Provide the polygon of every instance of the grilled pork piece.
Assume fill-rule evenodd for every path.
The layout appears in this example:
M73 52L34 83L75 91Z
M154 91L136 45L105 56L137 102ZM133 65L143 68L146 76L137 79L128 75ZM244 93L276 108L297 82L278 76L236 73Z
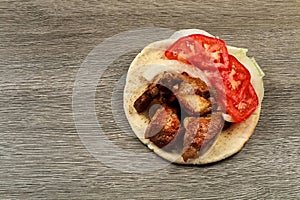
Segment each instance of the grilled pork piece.
M183 145L185 150L183 154L182 155L183 159L186 161L191 158L192 159L197 158L199 152L201 148L205 148L205 144L206 145L222 130L223 124L223 119L221 113L212 113L214 114L204 117L188 117L184 119L184 129L185 127L184 143Z
M208 100L198 95L194 94L186 94L188 95L177 94L178 102L179 100L180 104L185 110L188 114L193 115L197 115L199 116L203 114L211 111L211 102Z
M178 82L182 81L178 78L178 76L168 72L164 72L164 73L158 75L154 78L153 83L149 84L147 88L143 94L134 102L134 107L138 113L141 113L145 111L153 100L156 98L162 103L169 103L173 102L176 98L172 91L173 91L173 86L177 84L177 82Z
M145 138L150 139L154 144L160 148L161 148L167 145L174 139L178 136L180 127L180 121L176 113L176 110L165 105L162 106L162 107L158 109L152 118L146 130L145 134Z
M209 99L208 101L209 95L209 89L205 82L200 79L201 78L196 78L190 77L187 73L183 72L181 75L183 82L180 83L178 90L176 93L176 95L181 105L189 115L201 115L203 114L211 111L211 103Z
M206 83L199 78L190 77L187 73L183 72L182 74L173 74L169 72L165 72L158 75L153 79L153 83L149 85L146 91L135 101L134 106L138 113L145 111L152 101L157 97L160 103L172 104L177 98L179 102L182 107L188 114L193 115L201 115L207 113L211 111L211 103L209 99L209 91Z
M134 107L138 113L140 113L146 110L147 108L153 100L155 98L159 95L159 88L155 85L157 84L150 84L146 90L134 103Z
M149 85L146 91L134 102L134 106L138 113L145 111L150 106L149 112L150 122L145 133L145 138L150 139L154 144L160 148L166 147L175 149L174 144L180 143L180 148L176 150L183 152L182 156L185 161L191 158L195 158L198 156L200 149L205 148L219 132L222 128L222 117L220 113L209 114L212 110L212 105L209 90L205 82L198 78L190 77L187 73L183 72L182 74L173 74L168 71L158 75L153 79L153 83ZM184 110L187 115L183 122L180 122L180 117L184 118L180 110ZM152 109L151 105L154 105L159 104Z
M181 94L196 94L201 96L202 97L207 99L210 96L209 89L205 82L203 81L199 78L195 78L190 76L185 72L184 71L181 75L183 82L181 82L179 91L176 93Z
M163 86L174 92L176 91L176 86L182 82L183 81L183 77L182 79L181 75L175 74L169 72L165 72L163 73L158 75L154 78L153 82L155 83Z

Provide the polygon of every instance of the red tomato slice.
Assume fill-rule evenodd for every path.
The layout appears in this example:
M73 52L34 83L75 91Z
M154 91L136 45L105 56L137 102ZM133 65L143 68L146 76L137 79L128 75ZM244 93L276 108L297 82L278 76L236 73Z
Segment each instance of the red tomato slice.
M197 67L201 69L210 70L215 66L218 68L227 69L230 67L229 64L228 52L224 41L217 38L207 36L199 34L194 34L187 36L183 37L178 40L173 44L165 51L165 55L168 59L177 60L188 64L192 64Z
M205 63L209 63L211 62L211 58L206 53L204 50L196 41L189 37L184 37L184 39L181 39L175 43L165 52L165 56L169 59L177 60L183 62L187 64L193 64L199 60L200 62L199 58L201 58L201 62Z
M254 89L252 85L250 83L246 89L245 89L243 93L243 97L240 101L236 101L234 100L229 96L227 96L226 103L226 110L229 115L234 119L234 121L238 123L246 120L256 109L258 105L258 98Z
M165 51L165 55L168 59L181 61L182 62L193 65L203 70L212 84L218 91L219 102L221 102L221 105L226 105L226 112L238 123L247 119L256 109L258 105L258 98L254 89L250 82L251 76L248 70L233 56L228 54L227 48L224 42L218 38L210 37L199 34L194 34L188 36L182 37L173 44ZM226 98L226 104L225 102L225 96Z
M240 101L243 97L243 93L250 83L251 76L249 72L244 66L244 65L239 62L234 56L230 55L229 56L229 60L231 68L231 70L219 70L221 75L223 79L223 82L226 95L230 96L233 100Z
M218 91L221 96L225 91L226 100L226 110L229 115L238 123L243 121L247 119L256 109L258 105L258 98L254 89L250 82L251 78L250 72L233 56L229 54L229 59L231 70L219 70L220 73L223 80L223 88L217 86Z

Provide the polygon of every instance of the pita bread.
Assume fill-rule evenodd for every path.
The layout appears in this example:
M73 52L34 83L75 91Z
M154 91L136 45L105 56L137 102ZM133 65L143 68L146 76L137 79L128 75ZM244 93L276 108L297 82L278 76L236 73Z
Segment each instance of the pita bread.
M172 39L168 39L162 41L154 42L143 49L135 58L129 68L127 76L126 83L124 90L124 111L133 131L142 143L146 145L157 154L168 161L181 164L206 164L219 161L228 157L240 151L253 133L258 121L261 108L260 105L254 113L244 122L237 124L233 124L226 130L220 133L216 140L206 153L195 159L189 159L185 162L181 156L177 153L167 152L159 148L153 143L149 139L145 139L144 134L148 124L149 124L149 118L142 114L138 114L133 106L135 101L146 89L151 79L154 75L162 72L171 70L180 73L184 71L192 76L199 77L203 80L206 81L201 72L198 68L189 66L174 60L167 60L164 55L165 50L176 40ZM262 85L262 80L260 84Z

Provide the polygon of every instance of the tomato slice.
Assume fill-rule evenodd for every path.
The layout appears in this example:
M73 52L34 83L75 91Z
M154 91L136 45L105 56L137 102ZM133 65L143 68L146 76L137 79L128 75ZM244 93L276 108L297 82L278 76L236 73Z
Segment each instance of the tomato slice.
M242 64L233 56L229 54L229 62L232 70L219 70L221 76L223 80L223 88L217 87L220 96L225 94L226 98L226 112L233 118L235 122L239 123L247 119L256 109L258 105L258 98L256 93L251 83L251 75L247 68Z
M191 64L203 70L214 88L216 88L219 101L222 106L226 107L226 112L238 123L247 119L256 109L258 105L258 98L254 89L250 82L251 76L248 70L233 56L228 54L227 48L224 42L218 38L210 37L199 34L195 34L183 37L182 37L173 44L165 51L165 55L168 59L177 60L189 64ZM226 102L224 101L226 96Z
M251 77L250 72L233 56L229 54L229 57L231 68L230 72L226 72L224 71L220 72L222 75L226 96L226 110L229 115L234 119L234 121L238 123L246 120L256 109L258 105L258 97L250 81Z
M229 60L231 68L231 70L219 70L220 73L223 79L223 84L225 91L226 95L228 95L233 99L237 101L240 101L243 97L243 93L250 83L251 76L249 72L244 66L244 65L239 62L234 56L230 55L229 56Z
M242 96L244 97L239 101L236 101L231 98L231 97L227 95L226 104L226 110L229 115L233 118L235 122L239 123L246 120L256 109L258 105L258 98L254 89L252 85L250 83L247 88L244 91Z
M220 39L199 34L193 34L188 36L183 37L178 40L168 48L165 52L165 56L169 59L174 60L178 60L187 64L191 64L201 69L206 70L212 70L213 66L218 68L227 69L230 67L229 63L228 52L224 41Z

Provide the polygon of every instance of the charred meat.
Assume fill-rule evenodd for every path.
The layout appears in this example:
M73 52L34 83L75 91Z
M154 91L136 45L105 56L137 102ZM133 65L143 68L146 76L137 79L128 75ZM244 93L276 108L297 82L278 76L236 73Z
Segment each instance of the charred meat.
M181 75L181 76L183 80L180 85L180 90L179 88L178 94L184 95L185 94L196 94L201 96L202 97L207 99L210 96L209 89L206 83L199 78L195 78L190 76L185 72L184 71Z
M174 102L177 98L179 102L182 107L188 114L193 115L201 115L207 113L211 111L211 103L209 99L209 91L206 83L199 78L195 78L188 76L188 74L184 72L181 74L176 75L169 72L164 72L154 78L153 83L149 85L146 91L134 102L134 106L138 113L145 111L152 101L156 98L162 103L166 103L168 104Z
M165 105L160 108L159 108L151 119L150 123L146 129L145 138L149 139L157 146L161 148L167 145L178 135L180 126L180 121L177 114L176 115L176 110Z
M134 102L134 106L137 112L141 114L148 109L148 113L150 118L150 122L145 133L145 138L150 139L157 147L166 149L163 147L180 148L174 150L181 152L182 156L185 161L189 159L197 158L202 148L205 148L222 129L223 125L223 121L221 113L212 112L212 108L214 108L214 102L212 103L213 96L210 95L208 86L199 78L190 77L187 73L175 74L168 72L164 72L164 73L157 75L144 93Z
M176 91L176 95L181 105L186 112L191 115L198 115L198 116L211 111L211 103L209 99L209 89L205 82L203 81L199 78L190 77L187 73L183 72L181 75L183 81L180 83L177 93Z
M150 84L146 90L134 103L134 107L138 113L140 113L146 110L147 108L153 100L153 99L159 95L159 88L154 84Z
M153 81L155 83L163 86L174 92L175 89L176 91L176 86L182 82L183 80L182 76L180 75L174 74L169 72L165 72L161 74L156 76Z
M185 127L184 143L183 145L185 150L182 156L185 161L189 159L193 159L198 157L198 155L199 151L221 131L223 126L223 119L221 113L212 113L214 114L203 117L188 117L184 119L184 129Z
M199 116L205 113L207 113L211 111L211 102L208 100L198 95L194 94L187 94L185 95L177 95L179 101L181 105L188 114L193 115L197 115Z

